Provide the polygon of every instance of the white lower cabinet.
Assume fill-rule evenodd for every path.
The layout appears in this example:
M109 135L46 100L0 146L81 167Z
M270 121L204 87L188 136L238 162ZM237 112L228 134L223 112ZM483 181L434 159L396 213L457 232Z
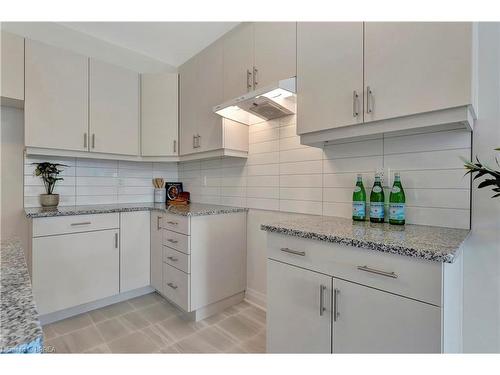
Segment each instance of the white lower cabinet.
M32 246L33 272L33 290L38 312L42 315L87 303L114 295L119 293L119 262L118 229L104 230L33 238Z
M163 214L159 212L151 212L150 221L150 283L152 287L161 292L163 283L162 275L163 271L162 266L162 258L163 260L162 247L163 231L161 225L161 220L163 220Z
M273 324L268 324L267 337L267 351L271 353L331 353L332 347L332 277L272 260L268 260L268 286L267 295L268 301L267 320Z

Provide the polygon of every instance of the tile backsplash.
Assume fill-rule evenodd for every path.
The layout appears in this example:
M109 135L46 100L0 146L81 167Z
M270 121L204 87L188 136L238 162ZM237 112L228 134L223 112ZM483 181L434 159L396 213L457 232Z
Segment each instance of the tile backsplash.
M166 163L136 162L79 158L67 158L36 156L26 156L24 170L24 207L39 207L39 194L44 193L44 188L42 180L34 175L35 166L31 163L45 161L56 162L67 165L62 174L63 180L57 184L54 192L60 194L60 205L110 204L116 203L152 202L154 198L154 189L152 183L152 178L161 177L168 181L177 181L177 163Z
M321 149L301 145L296 132L295 115L277 120L273 120L250 126L250 142L248 159L229 158L179 163L179 178L184 184L184 189L191 192L192 200L197 202L244 206L256 209L350 217L352 210L351 205L352 191L357 173L362 173L365 186L368 195L373 183L375 170L383 172L387 198L394 171L400 171L406 194L408 223L423 224L463 228L470 228L470 177L464 177L463 164L459 157L471 158L471 136L469 132L457 130L400 136L380 136L359 141L334 144Z

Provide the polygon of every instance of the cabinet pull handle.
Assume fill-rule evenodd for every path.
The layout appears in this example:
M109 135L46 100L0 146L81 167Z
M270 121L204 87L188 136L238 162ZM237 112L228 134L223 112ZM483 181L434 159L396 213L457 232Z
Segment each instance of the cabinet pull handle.
M356 90L354 90L353 93L353 117L357 117L359 115L358 106L358 100L359 96Z
M178 240L171 239L167 239L167 241L174 244L178 243Z
M326 286L322 285L320 285L320 300L319 315L322 316L323 316L324 311L326 311L326 309L324 306L324 291L326 290Z
M399 277L398 276L397 274L393 272L389 272L375 269L369 267L365 265L363 266L357 266L357 269L361 271L367 272L383 276L395 279Z
M88 143L87 137L88 139L87 133L84 133L84 149L87 149L87 141Z
M177 258L170 256L168 256L167 259L171 260L172 262L176 262L179 260Z
M373 92L370 87L371 86L367 86L367 113L372 113L373 111Z
M177 142L175 139L173 142L173 152L176 153L177 151Z
M71 226L78 226L85 225L89 225L91 224L90 220L89 222L83 222L71 223Z
M118 233L115 233L115 248L118 248Z
M95 146L95 133L93 133L92 136L92 147L94 150Z
M167 221L168 224L173 225L178 225L178 222L172 221Z
M201 143L200 141L201 137L198 133L197 136L197 148L201 147Z
M158 216L157 219L157 230L160 230L160 224L161 216Z
M247 71L246 76L247 88L247 92L251 90L252 88L252 83L250 81L252 77L252 73L248 68Z
M178 288L178 286L177 286L172 283L167 283L167 284L170 288L174 289L174 290Z
M258 69L255 67L253 67L253 84L254 90L258 84L257 77Z
M334 309L333 320L336 321L337 321L340 315L339 308L339 299L338 297L340 293L340 290L336 288L334 290Z
M195 139L196 141L196 137L193 133L193 140L192 145L193 149L196 148L196 144Z
M305 256L306 255L305 251L300 251L294 250L287 248L281 248L280 250L283 252L289 253L295 255L301 256Z

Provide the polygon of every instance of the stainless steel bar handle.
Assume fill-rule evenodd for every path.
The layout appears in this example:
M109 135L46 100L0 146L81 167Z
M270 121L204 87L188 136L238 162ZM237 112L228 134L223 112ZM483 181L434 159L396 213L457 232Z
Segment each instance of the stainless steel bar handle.
M166 258L174 262L176 262L179 260L177 258L170 256L169 256Z
M326 290L326 286L322 285L320 285L320 300L319 315L322 316L323 316L323 314L326 310L326 308L324 306L324 291Z
M71 226L78 226L85 225L89 225L91 224L90 220L89 222L83 222L71 223Z
M358 105L358 101L359 95L358 95L356 90L354 90L353 93L353 117L357 117L359 114Z
M193 134L193 149L196 148L196 135Z
M304 256L306 255L305 251L299 251L287 248L280 248L280 251L288 253L295 255Z
M367 86L367 113L372 113L373 111L373 92L370 87L371 86Z
M88 136L87 133L84 133L84 149L87 149L87 145L88 139L87 141Z
M251 81L250 83L252 76L252 72L248 69L247 68L246 78L247 88L247 92L251 90L252 88L253 87Z
M389 272L375 269L369 267L365 265L363 266L357 266L357 269L361 271L367 272L383 276L396 279L399 276L397 274L393 272Z
M258 69L255 67L253 67L253 88L255 89L258 84L257 77Z
M178 222L172 221L167 221L168 224L173 225L178 225Z
M336 288L334 290L334 305L333 320L336 321L337 321L340 315L339 308L339 300L338 295L340 294L340 290Z
M167 285L173 289L177 289L179 287L177 286L172 283L167 283Z
M178 243L178 240L171 239L167 239L167 241L174 244Z
M118 233L115 233L115 248L118 248Z
M92 136L92 147L94 150L95 146L95 133L93 133Z
M177 152L177 142L175 139L173 142L173 151L174 153Z
M197 136L197 148L201 147L201 143L200 141L201 137L198 133Z

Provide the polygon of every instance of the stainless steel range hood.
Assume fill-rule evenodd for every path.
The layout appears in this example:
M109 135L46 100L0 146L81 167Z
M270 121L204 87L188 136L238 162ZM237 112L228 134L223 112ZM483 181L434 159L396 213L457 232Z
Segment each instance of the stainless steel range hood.
M221 116L244 124L249 125L293 114L295 113L296 103L296 77L279 81L272 85L257 89L235 99L226 102L213 108L213 111Z

